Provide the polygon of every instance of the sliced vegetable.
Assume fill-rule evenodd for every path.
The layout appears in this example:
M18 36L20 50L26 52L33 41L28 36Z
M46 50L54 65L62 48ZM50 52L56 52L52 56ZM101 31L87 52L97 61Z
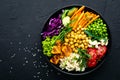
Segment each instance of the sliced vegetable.
M99 45L97 49L98 60L99 59L100 59L106 54L107 48L108 47L104 46Z
M87 66L90 68L92 68L96 66L97 64L97 60L88 60Z
M83 6L81 7L72 15L71 20L73 20L73 18L78 14L82 12L80 11L83 11L85 7L86 6Z
M88 50L88 55L89 53L91 57L89 59L87 63L87 66L91 68L96 66L97 62L97 56L96 52L97 52L96 48L88 48L87 52Z

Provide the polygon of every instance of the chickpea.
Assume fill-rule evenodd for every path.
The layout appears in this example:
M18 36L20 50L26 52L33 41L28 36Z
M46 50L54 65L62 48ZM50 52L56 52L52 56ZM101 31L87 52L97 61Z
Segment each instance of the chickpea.
M81 39L84 39L84 36L82 34Z
M90 39L86 38L86 42L88 42L88 40Z
M85 33L84 37L86 38L87 36Z
M73 41L73 38L69 38L70 41Z
M72 40L70 43L71 44L73 44Z
M78 38L76 42L79 43L80 41L79 42Z
M74 47L73 49L74 53L76 49Z
M85 40L82 40L83 43L85 43Z
M70 33L68 33L67 35L68 39L70 37Z
M87 45L87 43L84 43L84 45Z
M71 34L74 34L74 31L71 31Z
M76 48L78 45L78 43L75 43Z
M65 42L69 42L69 39L65 38Z
M85 30L85 28L81 28L81 30Z
M82 40L80 40L79 43L80 45L82 42Z
M79 26L80 30L82 27L80 24Z
M83 35L84 39L86 38L86 35Z
M78 30L80 30L79 26L77 29Z
M77 34L80 34L81 33L80 29L78 32L77 30Z
M84 33L82 30L81 34L83 35Z
M70 34L70 37L74 36L74 34Z
M78 45L78 48L81 48L81 45Z
M75 36L76 35L72 34L71 37L74 38Z
M78 39L78 35L77 36L76 34L75 39Z
M74 39L74 42L76 42L76 39Z
M87 47L89 46L85 46L85 49L89 48Z
M78 30L75 30L75 34L77 31Z
M81 47L84 48L84 44L81 44Z
M69 44L68 42L68 46L72 46Z
M74 47L74 45L71 45L72 50Z
M79 37L80 40L82 36L81 34L77 37Z
M78 51L79 50L75 49L75 53L78 53Z
M68 43L64 43L64 45L68 45Z

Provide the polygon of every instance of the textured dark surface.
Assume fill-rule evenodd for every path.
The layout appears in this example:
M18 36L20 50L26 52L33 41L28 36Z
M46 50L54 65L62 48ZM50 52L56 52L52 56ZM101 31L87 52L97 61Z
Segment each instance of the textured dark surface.
M120 5L120 0L70 0L0 0L0 80L108 80L120 80L120 52L119 53L120 47L120 40L119 36L120 32L120 8L119 3ZM44 56L42 55L40 45L40 33L47 19L57 10L65 6L71 5L73 4L84 5L88 6L92 8L96 11L101 14L108 24L112 37L112 41L111 52L102 66L94 72L90 74L83 76L71 76L63 74L57 71L52 67L48 64Z

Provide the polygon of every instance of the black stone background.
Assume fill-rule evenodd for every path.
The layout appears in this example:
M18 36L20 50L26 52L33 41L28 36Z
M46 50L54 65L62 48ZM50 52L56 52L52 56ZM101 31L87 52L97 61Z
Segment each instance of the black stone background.
M120 30L120 0L0 0L0 80L120 80L120 51L119 53L120 47L120 36L119 38ZM101 14L108 24L112 37L112 41L111 52L102 66L94 72L90 74L83 76L69 76L55 70L52 66L48 64L45 58L42 54L40 44L41 43L40 38L40 33L43 28L44 24L49 17L57 10L61 8L70 5L74 5L72 4L84 5L88 6L92 8L96 11Z

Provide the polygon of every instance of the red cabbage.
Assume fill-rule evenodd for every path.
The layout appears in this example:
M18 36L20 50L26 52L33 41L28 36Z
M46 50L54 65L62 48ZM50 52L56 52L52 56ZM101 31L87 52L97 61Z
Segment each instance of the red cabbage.
M62 21L60 15L57 17L51 18L48 25L47 24L47 28L42 34L44 40L47 36L53 37L52 36L58 35L62 26Z

